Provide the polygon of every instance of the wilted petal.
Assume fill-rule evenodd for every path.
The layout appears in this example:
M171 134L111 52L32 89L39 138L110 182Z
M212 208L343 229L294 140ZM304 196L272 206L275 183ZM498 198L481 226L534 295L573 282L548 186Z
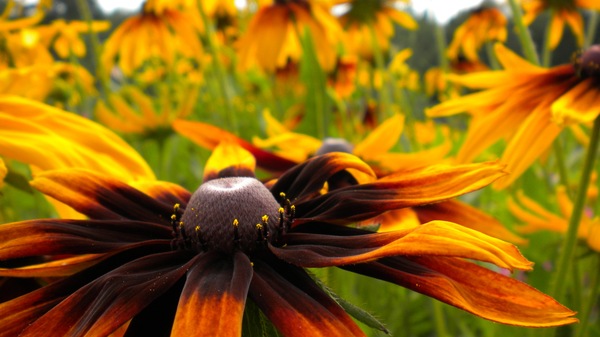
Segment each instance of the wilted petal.
M319 221L345 224L368 219L390 210L401 208L418 206L446 200L478 189L487 185L506 174L503 170L503 166L497 163L489 162L487 163L451 166L440 165L399 172L385 177L373 182L334 190L319 197L303 202L296 203L296 218L294 222L294 226L311 221ZM273 190L278 192L276 183Z
M253 273L251 263L245 254L238 252L230 262L228 258L219 259L211 258L203 258L197 261L189 271L183 291L180 298L171 336L175 337L212 336L234 337L241 336L242 319L248 290Z
M282 172L296 165L296 163L287 159L283 158L261 149L242 139L231 133L209 124L199 122L182 120L175 120L172 127L179 133L201 146L208 149L214 149L217 145L223 141L229 141L237 144L252 154L255 158L258 166L266 170L274 172Z
M446 256L467 258L492 263L507 269L531 269L532 263L523 257L515 246L462 226L448 222L434 221L423 225L391 232L346 236L316 234L308 233L289 233L286 237L286 246L280 248L269 245L270 250L279 258L302 267L327 267L369 262L380 258L392 256Z
M375 176L371 168L357 157L346 153L336 152L312 158L303 163L296 166L285 173L278 180L270 189L276 196L281 192L285 193L287 198L293 201L297 201L307 197L310 197L321 190L326 182L335 174L343 170L353 169L373 177Z
M254 173L256 164L255 159L252 154L236 144L232 142L224 141L215 147L204 168L204 174L203 181L206 182L213 179L228 177L255 177Z
M324 293L302 269L280 263L276 267L277 272L266 264L256 261L254 273L249 294L252 299L281 333L287 337L321 336L326 337L335 337L364 336L364 334L346 313L328 295Z
M189 267L189 257L185 253L175 251L146 256L130 262L100 277L76 291L35 321L24 330L20 336L34 336L38 337L47 336L105 336L119 328L153 301L172 287L185 273Z
M562 305L552 298L524 283L458 258L415 256L386 258L370 263L345 266L342 268L361 274L391 282L434 298L467 311L483 318L493 321L506 324L531 327L548 327L574 323L578 320L572 317L575 313Z
M72 207L76 210L92 218L99 219L121 219L125 218L166 224L170 224L170 216L173 212L173 205L162 203L116 179L82 169L64 169L40 173L30 184L43 193L56 199Z

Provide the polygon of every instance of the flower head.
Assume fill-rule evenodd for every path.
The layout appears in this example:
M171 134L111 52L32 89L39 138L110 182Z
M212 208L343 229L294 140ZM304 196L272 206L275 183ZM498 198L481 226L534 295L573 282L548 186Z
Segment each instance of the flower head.
M240 336L246 301L252 301L284 336L303 336L308 331L324 336L364 336L350 317L303 269L335 266L397 284L433 297L485 318L504 323L529 326L553 326L575 322L572 312L545 295L521 282L486 269L463 258L490 262L504 268L530 269L531 263L522 257L514 246L451 223L435 221L422 226L389 233L375 233L346 226L390 210L443 200L482 186L503 174L495 164L431 168L401 177L397 176L319 193L336 172L354 169L372 175L370 168L351 154L337 153L316 157L287 171L277 181L263 184L253 176L253 156L238 147L224 144L216 148L206 167L203 182L194 193L169 185L157 184L150 194L145 194L117 180L85 170L71 169L39 174L32 186L88 215L89 220L32 220L0 226L0 262L33 261L17 267L0 269L0 276L13 277L62 276L60 280L0 305L0 321L5 335L36 336L64 335L81 336L92 333L97 336L107 336L116 331L177 336Z
M560 1L546 0L522 0L522 6L525 11L524 22L528 25L532 23L536 17L546 10L550 10L551 19L549 37L550 37L549 44L550 49L556 48L561 40L565 24L566 23L570 28L577 40L579 46L583 46L584 34L583 19L578 10L580 8L594 10L600 10L600 2L593 0L564 0Z
M543 68L532 65L499 44L495 48L504 70L480 72L461 76L448 76L452 81L466 87L480 91L447 101L432 108L427 112L430 117L446 116L464 112L472 113L473 117L466 139L457 156L459 162L469 162L484 150L500 139L506 139L508 143L501 160L506 163L511 176L496 183L495 187L502 188L507 186L524 172L553 142L565 125L576 123L587 123L593 121L598 115L600 104L600 90L598 84L600 80L596 72L600 50L599 46L593 46L579 56L574 64L564 64L549 68Z

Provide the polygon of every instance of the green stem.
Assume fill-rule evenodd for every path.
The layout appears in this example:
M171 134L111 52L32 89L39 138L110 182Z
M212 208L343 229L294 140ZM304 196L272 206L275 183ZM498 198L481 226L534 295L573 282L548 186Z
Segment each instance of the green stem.
M446 322L444 315L443 304L436 300L432 300L433 304L433 309L435 329L437 337L444 337L449 336L447 329Z
M551 61L552 51L550 47L551 33L551 29L552 19L550 19L547 24L545 32L543 47L542 54L542 66L547 67L550 65Z
M215 41L215 33L212 24L209 19L204 10L204 7L201 0L197 0L197 7L205 28L206 36L208 44L207 48L212 58L212 63L214 66L214 70L221 93L230 130L237 134L239 129L232 103L233 95L231 91L231 87L227 80L227 75L220 61L217 44Z
M560 144L560 139L556 139L553 143L553 151L555 156L561 185L565 186L568 195L572 200L574 196L573 192L570 186L569 181L564 155L564 150L561 143Z
M550 294L556 299L560 301L565 290L565 283L570 272L577 240L577 234L585 204L591 176L593 172L598 148L598 144L600 137L600 116L594 122L588 150L586 156L575 202L569 222L569 226L563 244L557 267L555 274L556 276L550 290Z
M592 45L593 42L595 37L596 29L596 28L598 24L598 11L594 10L587 11L590 15L586 32L587 33L584 44L584 49L587 48Z
M98 36L93 30L93 17L88 2L85 0L77 0L77 6L82 16L83 20L87 22L88 26L88 34L89 34L92 47L92 57L91 61L96 71L96 77L100 83L103 97L107 97L111 90L110 90L108 73L105 70L101 61L100 63L101 45Z
M493 48L493 44L489 42L486 42L485 45L486 54L487 54L490 66L493 70L497 70L501 69L501 66L498 61L494 52Z
M446 55L446 50L447 46L445 37L444 26L440 24L436 24L435 32L436 42L438 53L439 59L438 57L438 62L441 69L446 73L449 71L449 64L448 59Z
M593 272L592 273L589 285L590 291L589 295L585 297L589 299L581 309L578 316L580 320L580 322L577 327L574 336L577 337L582 337L587 336L587 330L589 326L588 322L593 308L599 293L600 289L600 254L594 254L595 261L595 268L588 269Z
M376 69L378 70L381 77L381 87L379 91L379 97L381 117L380 120L383 120L389 117L393 114L391 107L391 101L389 91L390 86L388 84L388 72L385 68L385 63L382 50L378 43L376 34L372 22L368 24L371 37L374 58Z
M516 0L509 0L509 4L513 15L513 19L519 40L520 40L522 48L526 58L531 62L539 66L539 58L535 48L535 44L527 27L525 26L521 10Z

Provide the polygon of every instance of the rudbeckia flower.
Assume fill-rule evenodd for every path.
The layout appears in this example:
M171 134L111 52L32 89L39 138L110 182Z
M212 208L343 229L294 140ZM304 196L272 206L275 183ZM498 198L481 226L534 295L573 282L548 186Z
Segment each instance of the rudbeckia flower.
M53 47L60 58L67 58L71 53L78 57L83 57L86 53L86 46L80 35L90 32L90 24L85 21L73 21L67 22L62 19L58 19L52 21L49 25L36 27L40 33L49 43L52 42ZM110 21L91 21L91 31L95 33L105 31L110 28Z
M330 12L330 5L324 2L315 1L297 0L286 1L282 0L275 0L270 4L263 4L252 18L246 31L236 43L240 68L247 70L255 66L272 74L278 68L283 68L289 63L299 63L302 54L301 39L306 30L311 34L318 60L322 68L328 71L335 68L337 45L341 37L341 29L336 20Z
M528 25L532 23L538 15L546 10L551 10L549 48L553 49L557 47L561 40L565 23L568 25L576 38L579 46L583 46L584 36L584 23L578 9L600 10L600 2L593 0L564 0L560 1L546 0L522 0L522 6L525 12L523 20Z
M156 180L154 174L142 157L128 144L107 128L80 116L37 102L17 97L5 96L0 98L0 156L31 165L33 173L70 167L91 169L105 176L114 177L132 184ZM73 217L79 215L64 205L52 202L62 217Z
M149 133L160 129L169 127L174 119L179 118L184 118L191 114L194 106L198 97L198 88L193 86L181 86L176 93L161 92L159 95L159 102L160 109L156 107L156 102L150 97L138 89L132 86L126 86L121 89L119 94L110 94L108 100L114 109L110 109L104 102L99 101L95 109L95 115L103 124L114 130L125 133Z
M357 0L336 0L337 5L342 5L347 9L339 18L341 25L345 29L344 45L345 51L352 55L356 55L364 59L372 59L375 44L380 50L385 51L389 49L391 39L394 34L394 23L407 29L413 30L417 28L417 22L408 14L398 9L398 5L409 1L404 0L373 0L369 1Z
M140 14L131 17L126 20L116 29L105 43L101 58L104 68L110 70L113 66L116 58L118 58L118 65L125 75L130 75L145 64L145 62L154 62L158 61L158 65L165 65L172 67L175 61L180 57L198 60L202 52L202 47L198 35L202 27L193 11L185 11L161 7L159 11L150 6L153 2L147 2Z
M494 186L498 188L506 187L522 174L530 165L546 151L565 126L574 123L588 123L594 120L600 110L599 68L600 60L600 46L593 46L579 56L574 64L566 64L548 68L543 68L532 65L498 43L496 47L497 56L505 70L474 73L461 76L448 76L452 81L463 86L481 91L446 101L428 110L427 114L431 117L447 116L468 111L473 117L466 138L457 156L458 162L469 162L484 150L502 138L507 140L508 144L500 160L507 164L507 170L511 173L509 177L498 181Z
M557 201L559 208L560 214L549 211L546 208L524 194L523 191L519 191L513 199L510 199L508 204L510 212L523 224L515 228L519 233L528 234L543 231L551 231L566 234L573 207L573 203L567 195L564 186L560 186L557 190ZM586 210L583 215L579 225L577 235L580 240L587 242L588 246L594 250L600 253L600 218L591 216Z
M388 233L374 233L345 226L394 209L440 201L486 185L504 173L494 164L467 165L453 168L434 168L318 194L335 172L357 170L373 175L369 166L350 154L332 153L314 158L285 172L278 180L265 185L255 178L253 156L237 147L225 144L216 148L206 165L203 182L194 193L179 189L157 187L152 194L145 194L120 181L85 170L73 169L43 173L33 180L34 187L88 215L89 220L40 219L0 225L0 262L38 261L0 270L0 276L14 277L61 276L60 280L0 305L2 334L22 337L149 334L156 336L241 336L245 306L249 301L258 307L283 336L365 336L354 321L304 269L336 266L357 273L391 282L435 298L484 318L507 324L537 327L555 326L576 322L572 312L548 296L521 282L485 268L465 259L484 261L509 269L531 269L531 264L511 245L449 222L432 222L419 227Z
M507 35L506 27L507 21L505 16L498 8L492 7L483 7L471 11L467 18L454 32L453 38L448 48L447 53L450 60L457 60L462 54L467 60L475 61L479 60L478 51L486 42L505 42Z

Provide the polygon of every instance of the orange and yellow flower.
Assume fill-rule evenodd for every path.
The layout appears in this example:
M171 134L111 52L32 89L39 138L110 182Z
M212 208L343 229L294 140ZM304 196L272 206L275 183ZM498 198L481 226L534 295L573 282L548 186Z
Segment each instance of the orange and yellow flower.
M448 76L452 81L463 86L481 91L444 102L428 110L427 114L432 117L448 116L463 112L467 112L473 116L466 138L457 156L458 162L469 162L484 150L500 139L506 139L508 144L500 160L507 164L507 170L512 173L508 178L498 181L494 186L498 188L505 188L516 179L538 158L546 151L565 126L574 123L589 123L597 117L600 111L600 91L598 71L600 62L600 46L593 46L581 55L575 64L566 64L548 68L543 68L532 65L498 43L496 47L497 56L504 70L483 72L460 76Z
M470 61L475 61L479 60L478 51L486 42L504 42L507 36L507 32L506 28L507 20L503 13L498 8L492 7L482 7L471 11L468 17L454 32L453 38L448 48L447 53L450 60L457 60L463 56Z
M600 2L593 0L564 0L560 1L546 0L522 0L522 6L525 11L523 19L527 25L531 24L535 19L539 15L546 10L550 10L551 14L550 29L549 36L550 38L548 46L551 49L555 49L561 41L565 23L570 27L576 39L579 46L583 46L584 36L584 26L583 19L578 10L580 9L600 10Z
M339 17L341 25L345 29L344 46L345 52L349 54L358 56L364 59L372 59L376 47L381 51L387 51L390 46L390 41L394 34L394 25L396 24L407 29L414 30L418 27L417 22L407 13L399 9L399 5L409 2L405 0L373 0L369 1L357 0L336 0L337 4L347 6L347 11Z
M156 131L162 128L169 128L174 119L181 118L185 118L191 114L196 103L199 91L198 87L191 85L191 86L179 88L177 93L169 93L165 91L159 93L159 102L157 102L137 88L132 86L126 86L121 89L119 93L110 94L108 98L108 104L102 101L98 102L95 109L95 115L103 124L114 130L124 133L138 133L142 134Z
M311 36L318 60L322 68L329 72L334 68L337 55L337 46L341 36L341 29L337 21L330 12L331 6L327 2L317 1L295 0L289 1L275 0L270 4L263 4L252 18L247 31L241 36L236 45L240 67L245 70L257 67L272 74L278 68L284 68L289 63L299 63L302 53L302 37L307 31Z
M509 208L511 212L523 225L516 227L517 231L523 234L528 234L540 231L551 231L565 234L569 226L569 221L573 208L573 204L566 192L564 186L560 186L557 190L557 198L560 214L549 211L530 197L527 197L523 191L519 191L514 199L509 199ZM591 215L587 210L583 215L579 225L577 235L579 239L586 242L589 247L600 253L600 218Z

